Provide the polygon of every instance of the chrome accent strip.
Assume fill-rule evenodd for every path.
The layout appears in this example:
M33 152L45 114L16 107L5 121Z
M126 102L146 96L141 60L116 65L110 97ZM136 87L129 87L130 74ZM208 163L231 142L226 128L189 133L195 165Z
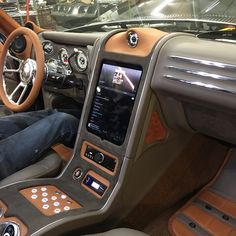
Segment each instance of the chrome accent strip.
M214 74L202 71L197 71L181 68L179 68L175 66L169 66L166 68L170 69L174 69L177 70L181 72L187 73L193 75L202 76L200 77L205 77L218 80L227 81L231 81L236 82L236 78L232 78L227 76L217 75L219 74Z
M229 64L218 62L211 61L202 59L198 59L187 57L181 56L177 56L171 55L173 56L168 56L172 59L182 60L187 62L191 62L195 64L205 65L209 66L213 66L219 68L231 69L236 70L236 65Z
M225 88L213 85L214 84L205 83L197 81L191 81L183 79L178 78L170 75L164 75L165 78L170 80L179 82L195 86L202 87L207 89L211 89L222 92L232 94L236 94L236 91L230 90L225 89Z

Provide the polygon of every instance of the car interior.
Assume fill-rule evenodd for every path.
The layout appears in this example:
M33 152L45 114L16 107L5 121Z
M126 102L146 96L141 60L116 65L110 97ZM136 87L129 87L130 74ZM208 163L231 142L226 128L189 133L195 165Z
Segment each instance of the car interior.
M80 119L76 142L73 149L57 143L35 163L19 171L0 181L0 235L8 236L45 235L75 235L126 236L164 235L185 236L214 235L231 236L236 235L236 152L234 146L236 142L236 76L235 43L201 37L191 33L177 32L170 33L159 29L148 27L135 27L99 33L62 32L43 29L30 20L22 26L0 8L0 92L2 103L1 116L15 113L49 108L67 111L76 111Z

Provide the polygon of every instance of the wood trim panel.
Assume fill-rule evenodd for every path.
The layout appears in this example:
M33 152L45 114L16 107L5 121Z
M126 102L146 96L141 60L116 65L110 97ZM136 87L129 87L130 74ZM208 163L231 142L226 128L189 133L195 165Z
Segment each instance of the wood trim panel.
M126 54L135 56L144 57L148 56L151 52L154 46L163 36L168 34L164 32L156 29L148 28L133 28L125 32L121 32L114 35L110 37L107 41L105 45L105 51L110 52L122 54ZM138 44L137 46L133 48L128 45L128 40L127 42L128 33L131 31L135 32L137 33L139 38L138 40Z
M47 216L51 216L56 214L70 210L83 208L82 207L82 206L76 202L66 194L56 187L52 185L48 185L44 186L38 186L27 188L20 190L20 193L33 205L43 214Z
M96 197L101 199L106 193L110 186L110 182L106 179L94 172L95 171L89 170L91 171L88 171L81 183L82 186L91 193L96 196ZM103 196L101 196L87 186L83 183L83 182L87 175L89 175L93 177L100 182L106 186L107 186L107 188L104 193Z
M81 158L92 164L98 168L111 175L114 176L117 170L118 165L119 161L119 159L115 156L100 148L87 141L84 141L82 145L81 152L80 151ZM100 165L88 158L84 155L85 153L87 145L88 146L90 146L96 150L108 156L116 161L116 165L113 173L112 171L111 171Z

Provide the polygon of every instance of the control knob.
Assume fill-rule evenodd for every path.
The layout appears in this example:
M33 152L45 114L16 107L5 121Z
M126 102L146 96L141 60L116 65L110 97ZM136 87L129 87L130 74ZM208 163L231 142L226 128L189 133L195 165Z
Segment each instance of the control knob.
M94 161L100 164L104 161L105 157L103 153L97 153L94 157Z

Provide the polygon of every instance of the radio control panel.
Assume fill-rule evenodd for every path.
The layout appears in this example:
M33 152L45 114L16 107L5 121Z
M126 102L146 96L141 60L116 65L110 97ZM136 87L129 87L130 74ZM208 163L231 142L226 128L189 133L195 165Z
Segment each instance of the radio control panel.
M93 164L104 171L112 175L114 175L118 164L118 158L111 154L92 144L86 141L84 141L81 151L81 157L89 162Z

